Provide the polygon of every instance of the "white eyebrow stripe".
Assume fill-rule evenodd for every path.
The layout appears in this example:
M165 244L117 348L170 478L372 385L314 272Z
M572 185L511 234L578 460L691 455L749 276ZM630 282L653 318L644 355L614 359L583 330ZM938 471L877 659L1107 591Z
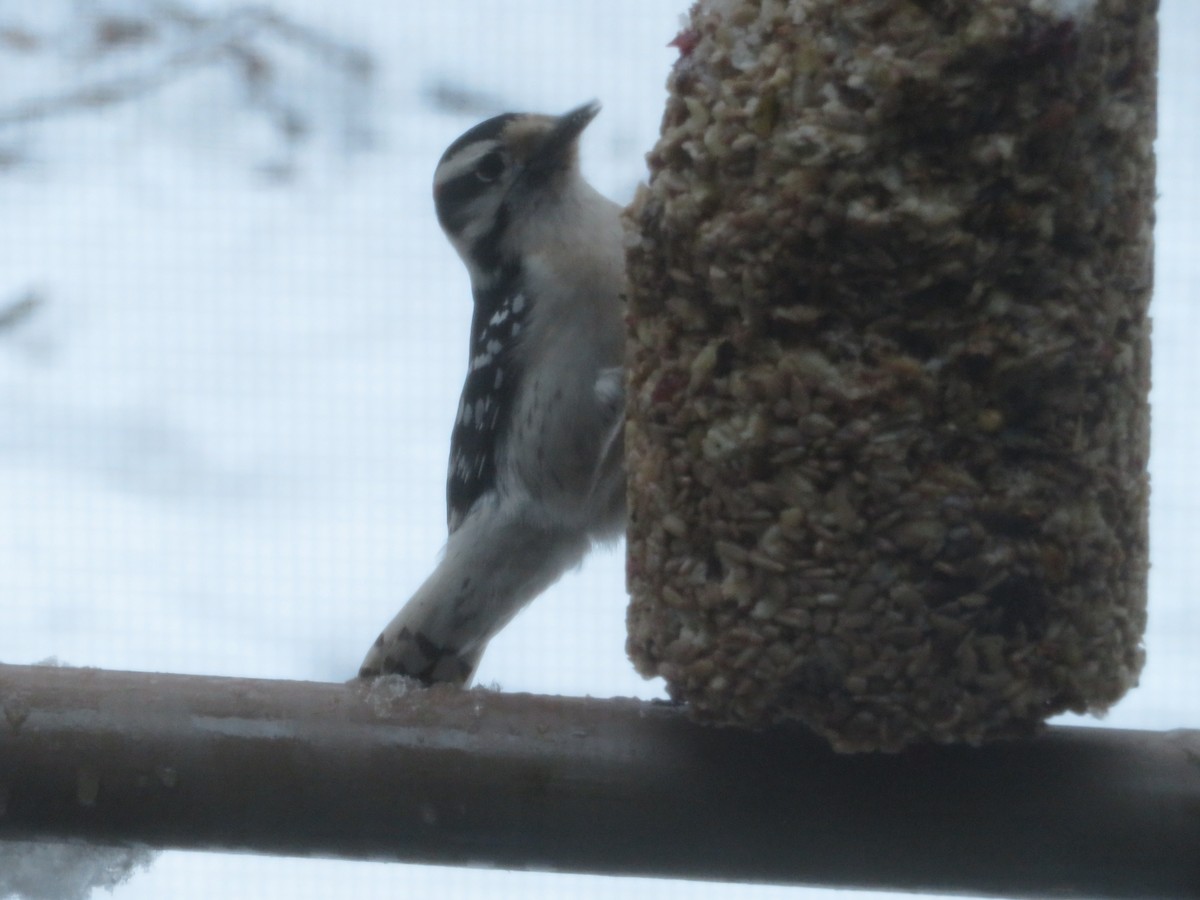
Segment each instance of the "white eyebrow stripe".
M436 170L434 185L435 189L448 182L455 179L472 170L482 157L498 148L501 143L497 140L489 140L470 144L463 148L451 158L444 161Z

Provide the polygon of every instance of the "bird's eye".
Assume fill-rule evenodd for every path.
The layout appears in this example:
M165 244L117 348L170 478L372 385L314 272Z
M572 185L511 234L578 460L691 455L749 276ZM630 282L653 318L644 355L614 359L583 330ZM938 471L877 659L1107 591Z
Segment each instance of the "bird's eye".
M502 155L497 150L484 155L477 164L475 171L476 176L482 181L487 182L493 181L500 177L505 167Z

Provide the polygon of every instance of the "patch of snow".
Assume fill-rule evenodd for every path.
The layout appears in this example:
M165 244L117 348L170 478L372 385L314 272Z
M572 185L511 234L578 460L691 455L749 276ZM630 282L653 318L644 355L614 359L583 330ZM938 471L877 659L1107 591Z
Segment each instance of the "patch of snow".
M155 854L147 849L114 848L83 844L60 843L0 842L0 900L88 900L97 889L112 890L128 881L134 873L149 868Z

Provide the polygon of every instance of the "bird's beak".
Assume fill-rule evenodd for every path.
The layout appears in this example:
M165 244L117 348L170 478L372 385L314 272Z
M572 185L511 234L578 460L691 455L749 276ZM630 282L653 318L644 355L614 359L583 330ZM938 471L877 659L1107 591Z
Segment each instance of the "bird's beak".
M600 110L600 104L596 101L591 101L560 116L547 140L547 143L568 144L574 142L586 127L596 116Z
M528 165L531 174L538 173L547 174L551 171L562 168L571 158L577 145L577 139L586 127L600 111L600 103L591 101L558 117L553 127L536 151Z

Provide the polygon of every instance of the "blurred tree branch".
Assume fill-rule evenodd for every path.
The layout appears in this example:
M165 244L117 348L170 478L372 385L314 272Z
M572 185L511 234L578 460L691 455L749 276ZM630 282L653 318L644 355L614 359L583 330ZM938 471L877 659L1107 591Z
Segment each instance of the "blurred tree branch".
M44 302L44 296L35 289L30 288L13 298L0 300L0 333L15 327L33 315Z
M286 143L297 143L311 132L310 118L279 86L281 65L274 58L272 44L283 45L336 72L355 92L364 93L374 76L375 63L367 51L336 39L265 6L246 6L216 15L200 12L177 0L146 0L142 8L130 14L126 3L119 12L105 9L102 3L76 27L84 30L85 65L75 82L61 88L0 105L0 128L33 124L137 100L178 81L204 67L230 65L252 107L267 114ZM46 51L49 43L30 31L0 22L0 52L27 56ZM123 72L95 72L98 62L124 61ZM135 50L150 58L129 62Z

